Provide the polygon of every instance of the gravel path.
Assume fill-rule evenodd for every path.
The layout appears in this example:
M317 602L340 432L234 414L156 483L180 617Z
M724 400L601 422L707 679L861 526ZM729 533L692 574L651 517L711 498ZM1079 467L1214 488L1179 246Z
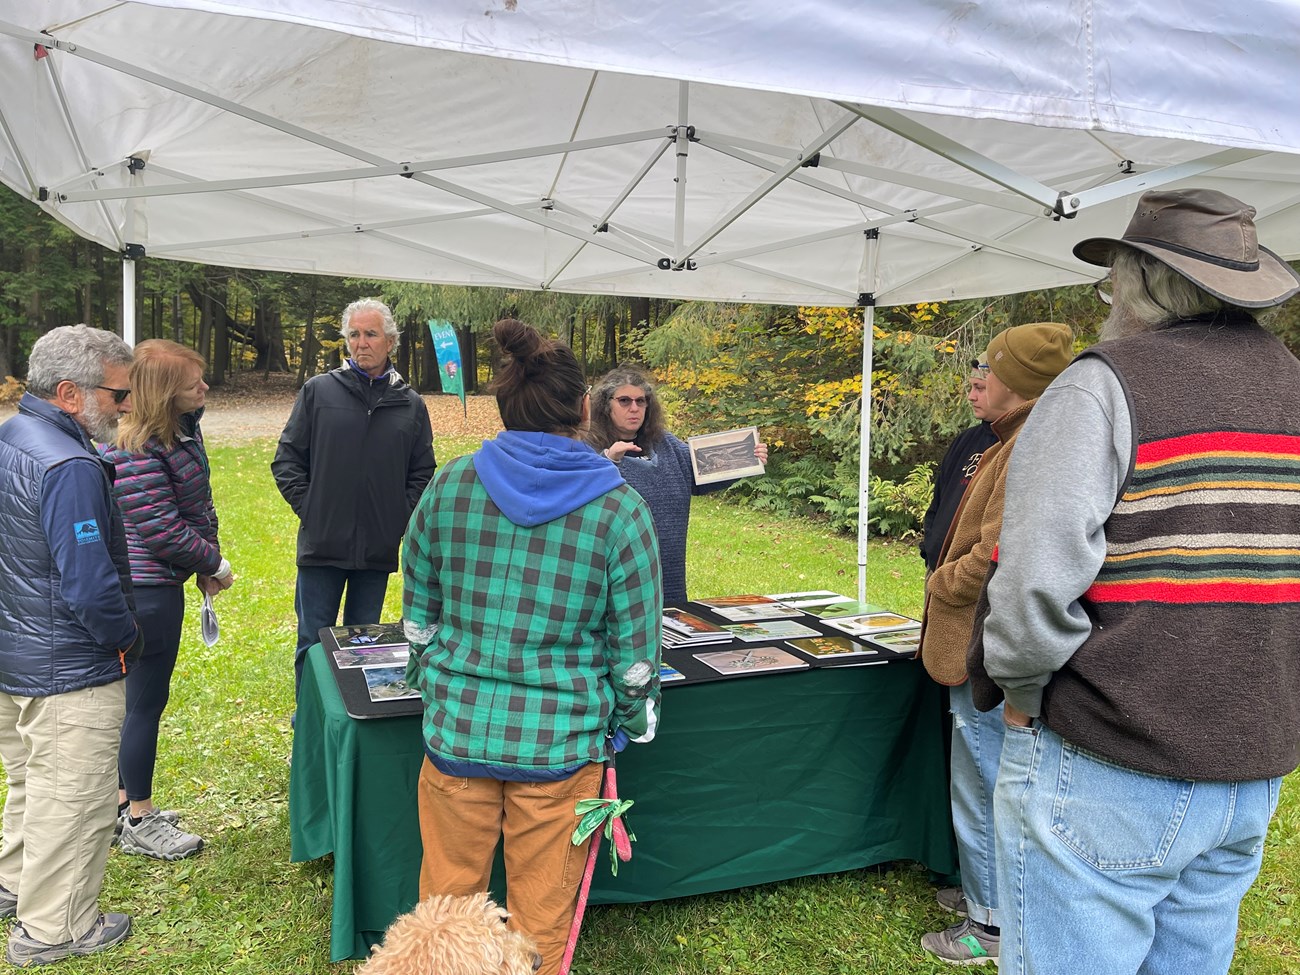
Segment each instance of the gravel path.
M205 438L211 444L238 444L279 436L291 411L295 394L292 377L273 375L266 380L259 374L237 374L228 385L210 390L202 426ZM480 439L491 437L502 428L494 397L489 396L471 396L466 400L467 416L463 413L459 397L443 394L425 395L436 442L440 437L469 437ZM0 404L0 422L16 413L16 404Z

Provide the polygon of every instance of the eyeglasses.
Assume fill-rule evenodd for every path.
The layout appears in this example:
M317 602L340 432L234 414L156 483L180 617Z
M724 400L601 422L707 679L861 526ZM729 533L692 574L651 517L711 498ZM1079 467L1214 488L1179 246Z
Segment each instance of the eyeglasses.
M123 403L127 397L131 395L132 390L105 386L103 385L98 385L93 388L110 392L112 396L114 403L119 405Z
M613 402L617 403L621 407L625 409L629 408L634 405L640 408L644 408L647 403L647 397L640 397L618 396L613 398Z

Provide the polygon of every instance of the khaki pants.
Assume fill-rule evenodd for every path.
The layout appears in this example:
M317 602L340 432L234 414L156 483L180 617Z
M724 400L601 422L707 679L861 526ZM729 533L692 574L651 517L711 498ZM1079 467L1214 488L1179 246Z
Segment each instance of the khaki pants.
M47 944L59 944L83 936L97 920L99 898L116 817L118 748L125 709L124 681L41 698L29 698L0 693L0 758L8 778L8 793L3 812L3 836L0 845L0 885L19 895L17 916L29 936Z
M421 899L431 894L465 895L487 890L497 841L503 837L510 925L533 937L544 960L538 975L554 975L558 972L573 917L590 840L576 847L569 840L578 820L573 809L577 800L599 796L603 765L590 764L563 781L541 783L503 782L492 779L449 777L438 771L426 757L419 780L419 811L423 853L419 890Z

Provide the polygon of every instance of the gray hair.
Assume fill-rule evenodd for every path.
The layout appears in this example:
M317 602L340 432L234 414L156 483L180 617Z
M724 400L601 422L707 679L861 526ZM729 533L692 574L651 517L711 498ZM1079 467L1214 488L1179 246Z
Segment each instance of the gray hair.
M27 391L42 399L53 399L60 381L70 381L84 390L89 390L103 383L105 366L130 366L133 360L132 349L115 333L81 324L53 328L38 339L31 349L28 366Z
M1160 260L1144 252L1129 247L1115 247L1111 271L1116 305L1122 306L1122 313L1135 320L1154 327L1170 322L1219 312L1233 306L1210 294ZM1254 316L1258 312L1254 309L1239 309Z
M363 311L372 311L377 312L381 315L385 334L393 343L391 351L395 352L400 344L400 334L391 311L385 303L377 299L370 298L356 300L349 304L342 313L340 333L346 344L350 322L355 313Z

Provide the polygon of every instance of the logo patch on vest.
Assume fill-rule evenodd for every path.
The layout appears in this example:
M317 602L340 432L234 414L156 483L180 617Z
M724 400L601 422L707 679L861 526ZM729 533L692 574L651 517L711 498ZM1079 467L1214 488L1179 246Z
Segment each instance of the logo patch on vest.
M89 544L99 542L101 539L100 531L95 520L86 520L88 521L74 522L74 534L78 545Z

